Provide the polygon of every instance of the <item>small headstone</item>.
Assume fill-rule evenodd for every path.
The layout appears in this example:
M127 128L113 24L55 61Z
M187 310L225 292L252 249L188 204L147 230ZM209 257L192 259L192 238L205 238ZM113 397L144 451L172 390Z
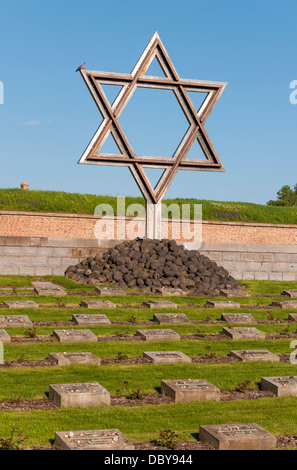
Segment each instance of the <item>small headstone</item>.
M291 313L290 313L288 317L289 322L290 321L297 322L297 314Z
M253 349L251 350L231 350L230 353L231 357L234 357L238 359L243 362L251 362L262 361L277 362L281 359L276 355L265 349Z
M293 298L297 298L297 289L293 289L291 290L284 290L282 294L288 297Z
M0 342L5 343L11 342L11 338L9 334L4 330L6 329L0 329Z
M151 363L156 364L180 363L191 363L192 359L183 353L179 351L174 351L166 352L161 351L159 352L143 352L143 358L144 358L150 361Z
M205 401L220 401L220 390L216 387L207 381L203 379L189 379L185 380L161 380L161 389L163 393L173 399L174 402L182 402Z
M279 377L261 377L261 390L271 392L278 397L293 396L297 396L297 376L283 376Z
M54 330L53 332L53 336L60 342L97 342L97 336L91 331L87 329L79 330L75 330L67 329L63 330L58 329L60 330Z
M232 301L207 301L205 305L206 307L217 308L232 308L232 309L236 308L240 308L240 304Z
M87 315L79 314L73 314L72 319L75 323L75 324L84 326L93 325L98 325L111 324L111 322L107 317L105 314L93 314L95 315L89 314L91 315L85 314Z
M108 450L112 451L117 450L134 450L135 448L133 444L117 429L104 429L102 430L70 431L58 432L55 433L55 439L54 444L58 449L67 450Z
M182 313L176 313L178 314L172 313L157 313L153 315L153 321L159 324L179 324L190 323L190 321L186 315Z
M63 352L59 353L49 353L49 359L54 361L57 366L67 366L79 364L97 365L101 365L101 359L95 355L89 352Z
M27 315L0 315L0 327L29 327L33 325L33 323L29 318Z
M33 301L3 301L3 305L8 308L16 308L14 309L21 308L38 308L39 306L40 305Z
M221 318L222 320L227 322L230 324L234 324L239 323L237 324L250 323L254 323L255 321L254 317L251 314L247 313L222 313Z
M98 383L83 383L61 384L49 385L49 400L57 405L61 408L72 407L88 407L95 406L110 405L110 393Z
M246 424L240 423L235 424L203 425L199 427L199 440L213 446L216 450L257 450L272 449L276 447L277 440L276 437L269 433L264 429L255 423L248 423Z
M105 296L125 296L126 294L127 293L123 290L118 288L113 288L96 286L95 289L95 293L96 295Z
M245 291L246 290L236 289L222 289L221 291L220 289L220 294L225 297L251 297L251 294Z
M81 307L86 308L98 309L117 308L117 305L107 300L81 300Z
M161 287L160 288L156 288L156 292L157 294L161 294L163 296L181 296L186 295L186 292L179 288Z
M165 300L161 300L159 301L144 301L143 304L144 307L153 309L160 308L177 308L178 306L177 304L171 301Z
M297 309L297 301L273 301L271 305L276 307L280 309Z
M233 340L247 339L251 340L252 339L265 339L265 334L261 332L257 329L253 327L233 327L235 328L224 327L223 332Z
M67 295L66 289L61 286L54 284L50 282L32 282L32 284L36 293L37 294L41 296L63 296Z
M170 329L146 329L144 330L138 330L136 331L136 335L142 337L140 338L146 341L161 341L176 340L180 340L180 335Z

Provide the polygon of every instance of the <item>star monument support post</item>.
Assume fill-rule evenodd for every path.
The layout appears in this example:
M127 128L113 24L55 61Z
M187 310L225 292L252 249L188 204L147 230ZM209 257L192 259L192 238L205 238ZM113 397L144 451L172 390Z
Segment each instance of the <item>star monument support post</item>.
M152 37L136 65L130 74L104 72L85 70L84 65L77 69L80 73L92 96L102 116L103 120L78 163L84 164L120 166L128 166L146 202L146 215L145 234L146 238L161 238L162 208L162 200L169 186L179 170L214 171L224 172L225 170L205 129L204 124L227 84L223 82L206 81L180 78L157 32ZM188 122L189 126L179 145L173 155L168 157L137 155L128 140L119 122L120 115L135 91L137 87L155 89L172 90ZM145 174L144 168L157 168L165 170L154 188ZM122 87L114 101L111 105L104 92L102 85L114 85ZM164 73L163 77L150 76L145 73L155 57ZM110 135L113 139L120 153L101 153L101 148ZM205 98L197 111L191 99L189 92L194 92L206 94ZM191 158L187 157L196 140L203 152L204 158Z

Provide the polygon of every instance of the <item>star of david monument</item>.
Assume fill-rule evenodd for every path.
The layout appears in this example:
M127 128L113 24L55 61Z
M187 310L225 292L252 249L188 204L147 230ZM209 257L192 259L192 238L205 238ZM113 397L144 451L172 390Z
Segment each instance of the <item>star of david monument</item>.
M161 218L162 200L173 179L179 170L213 171L220 172L225 170L215 149L205 129L205 123L227 84L223 82L207 81L180 78L157 32L152 37L134 68L130 74L94 71L85 69L85 64L77 69L81 75L91 94L103 118L102 122L87 147L78 163L83 164L97 165L128 166L146 202L145 238L161 239ZM120 124L119 117L135 91L138 87L165 90L172 90L188 122L189 126L173 155L169 155L165 157L142 155L136 154ZM164 170L155 187L149 180L145 172L144 168L156 168ZM109 102L102 85L115 85L121 88L113 103ZM150 64L156 58L165 76L151 76L146 74ZM101 150L105 142L111 134L119 153L103 153ZM188 155L196 140L203 152L204 158L188 158ZM203 94L205 98L197 111L190 96L191 92Z

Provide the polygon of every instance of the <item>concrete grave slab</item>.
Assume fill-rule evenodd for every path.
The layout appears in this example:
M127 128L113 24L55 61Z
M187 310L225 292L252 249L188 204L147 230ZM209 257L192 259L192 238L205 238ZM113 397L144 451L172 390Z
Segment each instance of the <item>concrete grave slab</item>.
M107 317L105 314L93 314L95 315L89 314L73 314L72 319L75 323L75 324L83 326L92 325L98 325L111 324L111 322Z
M153 321L159 324L171 324L171 323L175 324L179 324L190 323L190 321L187 316L183 313L155 313L153 316Z
M170 329L147 329L143 330L138 330L136 331L136 335L141 337L144 341L161 341L176 340L180 340L180 335L172 330Z
M159 301L144 301L143 304L144 307L153 309L160 308L177 308L178 306L177 304L171 301L165 300L161 300Z
M104 405L109 407L110 403L110 393L98 383L94 382L95 383L83 383L59 384L49 385L49 401L57 404L59 408L76 407L95 407Z
M271 305L276 307L280 309L297 309L297 301L273 301Z
M58 449L65 450L134 450L135 448L133 444L117 429L105 429L101 430L71 431L56 432L54 444Z
M236 327L232 328L224 327L223 329L223 333L230 337L230 338L234 340L245 339L265 339L265 334L261 332L257 329L253 327Z
M3 301L3 305L8 308L15 308L13 309L22 308L39 308L39 304L33 301Z
M240 304L236 302L230 301L207 301L205 305L205 307L218 308L230 308L234 309L236 308L240 308Z
M225 297L251 297L251 294L241 289L224 289L220 290L220 295L224 296Z
M183 353L179 351L161 351L157 352L153 351L155 352L143 352L143 358L144 358L150 361L151 363L156 364L180 363L191 363L192 359Z
M221 318L224 321L228 322L229 324L233 324L237 323L239 324L250 323L254 323L255 321L254 317L251 314L247 313L222 313Z
M276 447L277 440L276 437L269 433L264 429L255 423L237 423L235 424L203 425L199 429L199 440L215 447L215 449L222 450L259 450L272 449Z
M54 330L53 332L53 336L60 342L97 342L97 336L91 331L87 329L79 330L66 329L66 330L58 329L60 330Z
M297 376L282 376L278 377L261 377L261 390L266 391L272 392L275 396L280 397L293 396L297 396Z
M85 308L100 309L104 309L117 308L117 305L110 301L106 300L81 300L81 307Z
M230 353L231 357L234 357L238 359L243 362L269 361L270 362L277 362L281 359L277 355L272 353L266 349L253 349L249 350L231 350Z
M124 290L117 288L113 288L97 286L95 288L95 294L101 296L126 296L127 294Z
M293 298L297 298L297 289L292 289L290 290L284 290L282 294L287 297Z
M68 366L77 364L100 365L102 360L95 355L89 352L62 352L60 353L49 353L49 359L54 361L57 366Z
M289 322L290 321L297 322L297 314L291 313L290 313L288 317Z
M27 315L0 315L0 327L28 327L33 325L33 323L29 318Z
M184 402L186 403L196 401L220 401L220 390L212 384L206 380L202 379L188 379L184 380L161 380L161 390L165 395L170 397L174 402Z
M11 338L9 334L7 333L5 329L0 329L0 342L4 343L8 343L11 342Z
M166 287L162 287L160 288L156 288L156 292L157 294L161 294L163 296L183 296L187 295L186 292L179 288L172 288Z
M68 294L67 293L64 287L58 285L50 282L32 282L32 284L34 288L35 293L41 296L65 296Z

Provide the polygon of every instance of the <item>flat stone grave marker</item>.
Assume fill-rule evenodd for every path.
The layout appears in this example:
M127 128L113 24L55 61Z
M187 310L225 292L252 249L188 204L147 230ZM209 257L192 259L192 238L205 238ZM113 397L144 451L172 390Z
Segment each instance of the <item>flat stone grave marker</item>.
M179 351L168 351L170 352L164 351L166 352L160 351L162 352L143 352L143 357L151 362L151 363L156 364L180 363L191 363L192 359L183 353Z
M219 450L259 450L272 449L276 447L277 440L276 437L269 433L264 429L255 423L238 423L234 424L202 425L199 429L199 441L207 443Z
M87 329L79 330L66 329L66 330L58 329L60 330L54 330L53 332L53 336L60 342L97 342L97 336L91 331Z
M170 329L146 329L144 330L138 330L136 331L136 335L141 337L143 340L148 341L161 341L176 340L180 340L180 335L172 330Z
M240 304L236 302L230 301L207 301L205 305L206 307L217 308L240 308Z
M220 294L225 297L251 297L251 294L245 291L246 290L236 289L222 289L221 291L220 289Z
M39 308L39 304L33 301L3 301L3 305L8 308L16 308L14 309L21 308Z
M280 309L288 309L292 308L293 309L297 309L297 301L273 301L272 304L272 306L275 306L279 308Z
M134 450L135 448L133 444L117 429L105 429L101 430L71 431L56 432L54 444L58 449L65 450Z
M228 322L229 324L233 324L237 323L241 324L242 323L254 323L255 321L254 317L251 314L247 313L222 313L221 318L224 321Z
M178 306L177 304L171 301L165 300L161 300L159 301L144 301L143 304L144 307L153 309L160 308L177 308Z
M159 324L171 324L171 323L175 324L179 324L190 323L190 321L186 315L182 313L157 313L153 315L153 321Z
M25 327L32 326L33 322L31 321L27 315L0 315L0 327Z
M160 288L156 288L156 292L157 294L161 294L163 296L182 296L186 295L186 292L179 288L172 288L166 287L162 287Z
M106 300L81 300L81 307L86 308L97 309L117 308L117 305L110 301Z
M297 322L297 314L291 313L290 313L288 317L289 322L290 321Z
M56 284L54 284L50 282L32 282L32 284L36 293L37 294L41 296L66 296L67 294L65 288Z
M89 314L91 315L85 314L87 315L81 314L73 314L72 319L77 325L85 325L83 326L92 325L98 325L111 324L111 322L107 317L105 314L93 314L95 315Z
M288 297L293 298L297 298L297 289L293 289L291 290L284 290L282 294Z
M253 327L233 327L235 328L224 327L223 329L223 333L224 333L232 339L234 340L245 339L265 339L265 334L261 332L257 329Z
M128 294L123 290L118 288L113 288L96 286L95 289L95 294L102 296L124 296Z
M279 377L261 377L261 390L266 391L272 392L275 396L279 397L292 396L297 396L297 376L283 376Z
M272 353L266 349L253 349L249 350L231 350L230 353L231 357L234 357L238 359L243 362L269 361L270 362L277 362L281 359L277 355Z
M4 343L8 343L11 342L11 338L9 334L7 333L5 329L0 329L0 342Z
M89 352L63 352L59 353L49 353L49 359L54 361L58 366L68 366L78 364L83 364L100 365L102 360L95 355Z
M98 383L83 383L59 384L49 385L49 400L58 405L59 408L74 407L89 407L107 405L105 406L110 406L110 393Z
M220 390L212 384L206 380L202 379L188 379L184 380L161 380L161 391L167 396L173 399L174 402L182 402L205 401L220 401Z

